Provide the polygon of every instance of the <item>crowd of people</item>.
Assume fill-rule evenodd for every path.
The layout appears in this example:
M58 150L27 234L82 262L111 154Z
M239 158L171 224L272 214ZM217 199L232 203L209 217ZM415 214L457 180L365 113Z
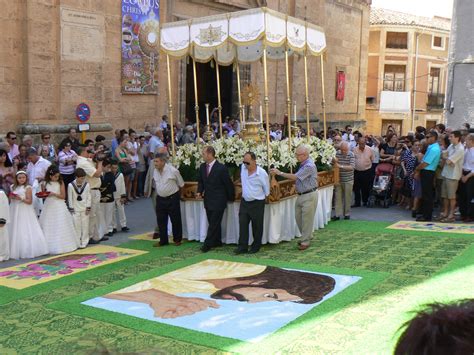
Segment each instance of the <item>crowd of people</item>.
M182 238L182 225L180 209L180 190L184 183L179 171L168 162L171 139L170 127L164 115L161 124L154 128L145 127L145 133L139 135L133 130L116 130L111 142L106 143L106 138L99 135L80 144L75 128L70 129L67 137L58 144L53 144L51 134L42 133L40 144L34 146L32 136L25 135L18 145L16 132L7 132L6 141L0 143L0 178L2 210L6 215L0 217L1 233L10 235L0 239L0 260L11 258L30 258L46 254L64 253L106 240L118 232L128 232L124 206L141 197L152 197L157 222L153 238L158 240L155 246L168 245L168 218L172 222L174 243L180 246ZM411 210L413 217L420 221L454 222L458 217L465 223L474 222L474 133L468 124L458 130L452 130L439 123L432 130L420 127L404 136L399 136L390 125L383 136L364 135L348 126L341 130L329 128L326 138L338 149L333 164L339 168L339 182L335 187L335 213L331 220L350 219L351 208L373 205L378 175L388 172L390 202ZM237 253L258 252L261 244L265 200L269 193L268 175L262 168L257 166L255 154L250 151L243 156L241 176L243 195L239 214L241 233ZM200 169L198 189L198 197L203 197L209 224L207 237L202 249L207 251L221 244L220 225L227 201L232 200L234 195L233 188L227 169L215 159L215 151L209 145L202 152L204 162ZM313 227L305 220L310 220L317 205L317 170L309 156L309 147L300 146L295 153L300 166L295 174L288 174L273 168L271 173L295 180L298 199L296 206L296 221L303 236L298 246L302 251L309 246ZM175 126L176 145L196 142L196 127L188 124L183 130L178 122ZM225 133L229 137L240 133L239 120L225 119ZM272 139L282 139L286 135L283 124L272 124ZM248 226L252 223L254 244L248 246ZM219 131L214 111L212 125L216 135ZM433 218L433 208L438 205L440 214ZM318 135L313 129L310 134Z
M412 211L412 217L419 221L437 221L450 223L459 219L466 223L474 222L474 130L467 124L455 130L446 127L440 123L432 129L417 127L415 132L410 132L404 136L399 136L390 125L385 135L377 137L370 135L364 135L358 131L352 132L351 126L346 126L344 131L333 130L329 131L329 138L338 151L334 163L340 170L340 182L335 189L335 214L332 220L349 219L351 208L364 206L372 207L381 188L380 184L385 180L389 202L384 207L395 204ZM440 213L434 217L432 212L436 206L440 206ZM386 180L380 179L384 175L388 176Z

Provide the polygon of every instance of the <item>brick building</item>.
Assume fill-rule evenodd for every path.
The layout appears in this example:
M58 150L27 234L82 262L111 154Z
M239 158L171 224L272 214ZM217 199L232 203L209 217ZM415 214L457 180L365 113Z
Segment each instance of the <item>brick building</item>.
M158 60L158 95L125 95L121 93L121 0L20 0L3 2L1 17L5 25L4 39L0 45L0 123L4 133L11 129L21 133L38 133L42 131L64 133L69 126L76 126L75 107L80 102L89 103L92 112L91 125L93 132L111 132L112 128L131 127L141 131L146 124L156 125L159 117L167 112L166 67L162 56ZM369 7L371 0L234 0L160 0L160 22L167 22L263 6L306 20L324 28L328 47L325 64L327 109L329 125L364 124L367 57L369 30ZM63 22L62 14L64 9L82 12L93 16L97 32L91 44L94 54L86 58L79 53L65 56L64 48L70 46ZM188 89L193 83L189 63L184 59L172 62L173 100L176 117L183 121L186 115L194 119L192 107L194 103ZM283 62L269 63L270 116L273 121L282 121L286 103L285 67ZM298 116L304 116L304 82L303 59L290 59L291 89L298 108ZM311 115L319 118L321 114L321 89L318 58L310 58L309 63ZM236 114L236 85L235 74L230 67L223 67L221 73L223 100L227 114ZM210 96L202 98L213 104L215 79L210 64L201 64L199 68L200 77L199 82L200 91ZM242 67L242 78L263 88L262 64L256 63ZM344 71L346 81L344 101L335 101L336 71Z
M437 123L443 122L443 110L447 79L448 49L449 45L450 23L449 19L439 17L429 18L412 15L384 9L372 9L370 16L370 28L368 58L367 101L366 115L368 132L379 135L385 133L388 125L392 125L399 134L405 134L409 131L413 131L416 126L433 126ZM382 96L384 92L399 92L403 97L403 92L409 101L408 112L396 112L404 109L395 102L393 107L384 112L380 112L381 104L383 107ZM416 88L416 97L412 96Z

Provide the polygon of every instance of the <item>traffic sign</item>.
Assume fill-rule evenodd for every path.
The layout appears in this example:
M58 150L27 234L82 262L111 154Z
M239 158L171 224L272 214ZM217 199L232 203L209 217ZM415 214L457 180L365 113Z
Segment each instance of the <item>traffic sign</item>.
M81 103L77 106L76 111L76 117L79 121L79 122L83 123L87 122L90 118L91 112L90 108L87 104L83 103Z

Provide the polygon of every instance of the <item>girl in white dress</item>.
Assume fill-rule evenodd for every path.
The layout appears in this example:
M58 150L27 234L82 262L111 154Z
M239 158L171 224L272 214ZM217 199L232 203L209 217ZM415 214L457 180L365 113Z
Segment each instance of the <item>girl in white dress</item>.
M48 244L48 249L50 254L60 254L73 251L78 248L76 235L73 223L73 218L66 205L65 198L65 186L57 166L51 165L46 172L45 180L42 184L42 190L50 193L45 201L41 215L39 220Z
M8 227L5 225L10 222L9 205L9 201L4 191L0 189L0 261L4 261L9 259L10 250L9 245L9 238Z
M10 246L10 258L14 259L27 258L32 258L48 254L47 243L37 218L35 210L32 204L32 187L27 184L28 179L26 171L17 171L15 179L15 183L11 189L10 222L8 222Z

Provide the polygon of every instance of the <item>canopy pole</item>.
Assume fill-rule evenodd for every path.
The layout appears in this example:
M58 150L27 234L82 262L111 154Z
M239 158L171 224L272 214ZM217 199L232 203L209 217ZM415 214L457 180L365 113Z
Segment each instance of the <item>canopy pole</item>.
M267 57L266 44L264 44L263 49L263 54L264 76L264 104L265 108L266 130L266 134L267 156L267 163L268 169L269 171L271 167L270 164L270 143L269 120L269 105L268 88L267 65Z
M326 140L327 138L326 118L326 110L325 105L326 107L325 99L325 95L324 76L324 63L323 54L321 54L320 57L321 81L322 99L321 103L323 114L323 125L324 135L323 139Z
M241 129L245 129L245 118L243 114L243 109L241 97L241 92L240 73L240 68L238 60L235 62L236 68L237 84L238 94L239 112L239 116L241 125Z
M290 93L289 72L289 67L288 48L286 48L285 51L285 65L286 81L287 103L287 117L288 143L288 147L290 152L292 151L292 147L291 116L291 100ZM293 167L291 165L290 167L290 173L294 172L293 171Z
M199 151L200 139L201 139L200 134L200 122L199 115L198 94L197 79L196 62L194 58L193 59L193 70L194 86L195 106L196 127L197 129L197 146Z
M309 99L308 82L308 76L307 59L307 55L305 51L304 60L305 81L305 97L306 115L306 119L307 133L306 131L307 139L308 144L310 141L310 112L309 107L310 103Z
M168 105L170 121L171 131L171 135L172 155L174 161L175 155L175 146L174 125L173 111L172 98L171 80L170 69L170 64L169 55L168 53L166 57L167 61L167 68L168 90L168 97L169 101Z
M221 97L220 86L220 82L219 65L217 59L217 51L215 60L216 66L215 65L216 71L217 90L218 94L218 104L219 124L219 129L220 137L221 139L223 134L222 119L222 114Z

